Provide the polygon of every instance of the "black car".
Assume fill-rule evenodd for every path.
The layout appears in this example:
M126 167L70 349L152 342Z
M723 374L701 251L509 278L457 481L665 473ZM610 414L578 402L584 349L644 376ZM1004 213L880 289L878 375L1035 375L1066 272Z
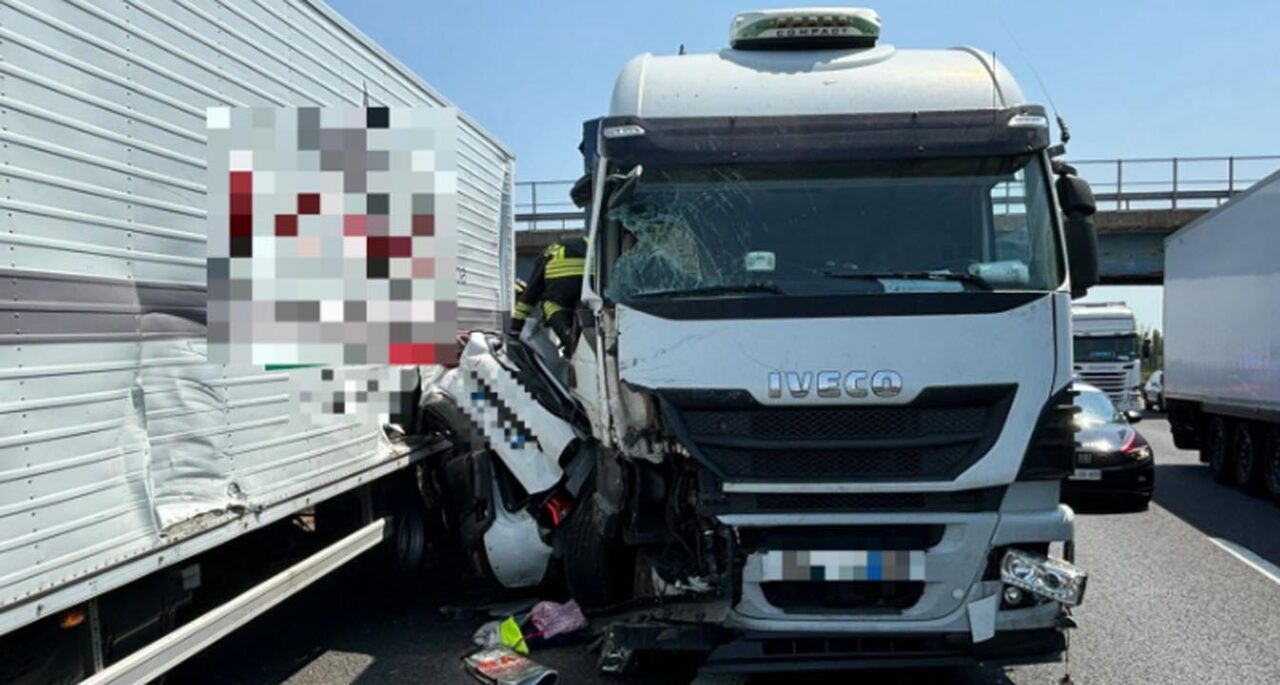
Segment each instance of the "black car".
M1138 509L1146 509L1151 499L1154 486L1154 461L1151 445L1130 425L1141 419L1140 413L1132 412L1128 415L1117 410L1107 395L1093 386L1077 383L1074 388L1077 392L1075 403L1081 410L1076 416L1076 451L1074 472L1063 485L1063 499L1078 502L1090 500L1118 501Z

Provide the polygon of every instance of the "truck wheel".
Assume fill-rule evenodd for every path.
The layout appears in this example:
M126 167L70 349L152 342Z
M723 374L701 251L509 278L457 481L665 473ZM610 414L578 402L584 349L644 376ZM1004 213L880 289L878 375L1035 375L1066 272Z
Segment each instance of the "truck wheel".
M1215 416L1209 421L1205 446L1206 458L1214 478L1217 482L1230 485L1235 477L1234 461L1231 449L1230 433L1227 420L1222 417Z
M1280 505L1280 426L1271 428L1259 463L1262 473L1262 483L1267 493L1277 505Z
M1235 480L1241 489L1248 491L1255 491L1261 470L1260 465L1261 446L1254 429L1248 422L1241 421L1236 425L1232 443L1233 447L1232 452L1235 469Z
M635 551L624 544L619 535L609 535L606 514L599 507L593 492L588 491L579 508L571 514L563 532L567 537L564 558L564 575L571 596L585 609L608 607L630 599L634 581Z

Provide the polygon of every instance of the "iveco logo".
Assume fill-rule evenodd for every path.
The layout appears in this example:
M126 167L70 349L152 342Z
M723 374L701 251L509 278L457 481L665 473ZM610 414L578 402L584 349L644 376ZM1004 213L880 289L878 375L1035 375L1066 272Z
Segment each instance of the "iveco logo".
M843 394L856 398L867 397L869 393L886 398L897 396L902 391L902 379L898 372L890 370L880 370L875 372L851 371L843 374L838 371L802 372L769 372L768 377L768 390L770 398L781 398L785 389L793 398L805 398L816 388L816 396L826 398L835 398Z

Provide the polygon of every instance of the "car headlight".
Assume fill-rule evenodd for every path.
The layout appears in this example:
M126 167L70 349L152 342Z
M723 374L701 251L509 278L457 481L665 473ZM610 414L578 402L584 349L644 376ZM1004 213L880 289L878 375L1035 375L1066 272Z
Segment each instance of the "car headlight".
M1152 458L1153 454L1152 448L1148 445L1142 445L1144 446L1129 450L1126 454L1136 460L1140 461L1150 459Z
M1067 561L1014 549L1008 549L1001 562L1001 578L1002 582L1059 602L1069 606L1076 606L1082 602L1087 579L1087 574Z

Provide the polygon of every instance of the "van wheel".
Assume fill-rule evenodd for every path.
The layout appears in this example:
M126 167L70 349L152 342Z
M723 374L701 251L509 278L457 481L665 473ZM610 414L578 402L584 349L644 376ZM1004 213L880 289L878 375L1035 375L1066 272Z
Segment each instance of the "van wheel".
M390 531L371 560L378 567L378 572L387 589L398 594L420 587L432 550L432 532L429 511L411 483L404 479L383 484L386 489L379 492L380 497L376 515L387 517Z
M428 550L427 521L424 508L416 503L408 503L394 517L394 530L390 540L384 542L387 546L388 562L396 574L405 576L412 581L425 565Z
M1209 422L1205 445L1206 457L1213 476L1217 482L1228 485L1233 484L1235 477L1234 459L1232 452L1228 422L1224 417L1215 416Z
M588 490L577 510L572 512L562 531L567 537L564 556L564 575L571 597L585 609L597 609L617 604L631 598L635 573L636 554L634 549L625 545L619 535L611 535L606 514L599 507L593 492Z
M1280 426L1271 429L1259 462L1262 484L1267 493L1277 505L1280 505Z
M1234 431L1232 452L1235 469L1235 479L1239 487L1247 491L1256 491L1261 470L1260 466L1261 446L1254 429L1249 423L1243 421L1238 423Z

